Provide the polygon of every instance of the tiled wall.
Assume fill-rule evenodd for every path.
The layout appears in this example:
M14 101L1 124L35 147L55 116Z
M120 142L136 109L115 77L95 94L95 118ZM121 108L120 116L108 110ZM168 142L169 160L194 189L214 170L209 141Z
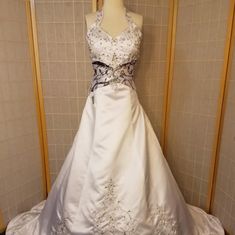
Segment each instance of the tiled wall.
M226 37L227 21L229 13L229 0L201 0L197 1L179 0L176 34L175 56L171 103L170 107L169 128L167 143L167 159L175 177L185 197L186 201L201 208L206 209L206 201L208 193L208 184L210 167L213 148L213 142L215 138L215 124L217 111L220 86L221 73L223 65L223 56Z
M235 57L234 44L235 40L233 40L232 61L231 66L229 69L230 71L228 79L228 95L225 101L225 110L223 124L219 156L219 164L216 184L215 199L213 204L212 213L219 217L224 226L231 235L235 235L235 146L235 83ZM235 25L234 27L234 36L235 34Z
M39 142L37 123L35 99L31 66L31 60L29 50L25 4L23 0L1 0L0 3L0 209L2 213L5 224L6 225L8 221L19 213L27 210L43 199L43 190L42 177L41 156Z
M57 1L49 0L45 1L41 0L36 0L36 13L39 41L39 47L42 76L43 93L45 105L49 152L49 161L51 177L53 183L68 152L78 128L87 93L89 83L92 78L93 70L91 64L85 39L86 28L84 15L92 11L92 1L84 0L75 0ZM168 1L129 1L124 2L129 10L145 15L144 16L144 37L141 52L141 56L136 73L136 83L140 99L147 112L158 135L160 136L164 82L164 75L166 59L166 43L168 19Z

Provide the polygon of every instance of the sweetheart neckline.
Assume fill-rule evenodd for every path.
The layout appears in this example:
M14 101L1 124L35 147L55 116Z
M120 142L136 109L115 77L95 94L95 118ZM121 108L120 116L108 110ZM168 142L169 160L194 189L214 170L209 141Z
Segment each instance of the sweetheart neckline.
M103 27L100 26L102 25L98 25L98 27L100 30L101 31L105 34L113 41L117 40L118 38L122 36L122 34L126 33L125 32L130 30L129 24L124 30L123 30L118 34L115 36L114 37L109 34Z
M107 36L111 41L115 41L125 33L130 30L130 26L129 25L120 33L114 37L113 37L104 29L99 25L98 26L95 22L91 25L89 26L91 27L88 27L86 34L87 37L90 31L91 30L96 26L99 30ZM144 35L143 34L141 29L134 23L135 24L135 28L140 32L140 36Z

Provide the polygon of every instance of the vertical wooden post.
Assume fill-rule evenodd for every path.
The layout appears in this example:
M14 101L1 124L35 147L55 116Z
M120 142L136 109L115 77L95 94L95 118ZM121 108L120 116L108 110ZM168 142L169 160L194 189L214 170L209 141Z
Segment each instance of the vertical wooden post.
M233 40L233 34L235 33L233 29L234 28L235 12L235 0L231 0L230 3L230 11L228 19L227 30L226 43L224 53L224 59L223 68L221 76L220 89L220 93L218 103L216 126L215 137L213 149L211 164L209 179L209 185L207 201L207 208L210 213L212 209L214 198L216 184L217 174L219 159L219 154L220 146L222 131L224 115L226 98L227 92L227 87L228 75L229 67L231 59Z
M100 10L102 8L103 4L103 0L98 0L97 10Z
M92 0L92 12L95 12L97 9L97 1L99 0Z
M169 117L170 107L172 88L173 73L174 65L175 46L176 34L177 10L178 10L178 0L173 0L171 1L170 2L170 10L168 24L168 39L167 53L166 74L166 79L164 91L163 113L163 127L162 131L161 144L163 151L165 158L166 156L166 152L168 125L168 121Z
M4 231L5 230L5 226L3 218L1 211L0 212L0 233Z
M41 151L42 167L42 171L44 187L44 198L48 195L51 186L49 169L48 156L48 146L46 128L44 105L43 97L41 80L40 65L39 54L37 34L36 22L35 9L35 5L34 0L25 0L25 4L27 17L28 29L28 33L30 48L31 59L33 75L34 88L36 108L37 112L37 117L39 132L39 136Z

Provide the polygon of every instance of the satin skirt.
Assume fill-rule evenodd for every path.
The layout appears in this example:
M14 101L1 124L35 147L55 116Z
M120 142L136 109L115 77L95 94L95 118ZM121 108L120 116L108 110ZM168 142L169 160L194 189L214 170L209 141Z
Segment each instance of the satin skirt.
M70 150L46 200L40 202L30 210L18 215L8 223L6 235L42 235L65 234L83 235L102 234L109 235L113 234L148 235L160 234L165 235L224 235L224 231L218 218L206 213L200 208L187 204L174 178L162 151L161 147L152 127L148 117L139 101L136 90L120 83L115 85L108 85L97 89L87 97L79 127Z

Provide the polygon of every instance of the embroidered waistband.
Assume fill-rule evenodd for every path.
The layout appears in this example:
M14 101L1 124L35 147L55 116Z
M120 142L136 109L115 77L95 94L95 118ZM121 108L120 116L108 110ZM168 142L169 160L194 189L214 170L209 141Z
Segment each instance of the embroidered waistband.
M101 86L105 86L110 84L121 83L122 83L134 89L137 89L133 80L134 74L134 65L136 64L136 60L134 60L127 63L121 65L114 68L102 62L98 61L96 61L92 62L94 73L93 78L90 85L89 90L93 92L96 89Z

